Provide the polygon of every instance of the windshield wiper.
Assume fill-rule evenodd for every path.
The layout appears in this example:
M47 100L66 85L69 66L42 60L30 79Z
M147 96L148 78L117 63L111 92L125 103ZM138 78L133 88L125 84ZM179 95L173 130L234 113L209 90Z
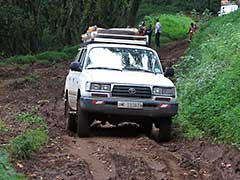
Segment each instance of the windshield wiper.
M137 68L133 68L129 67L130 68L124 68L123 70L136 71L140 71L150 73L155 73L149 70L141 69Z
M121 71L123 70L115 68L101 67L91 67L86 69L98 69L111 70Z

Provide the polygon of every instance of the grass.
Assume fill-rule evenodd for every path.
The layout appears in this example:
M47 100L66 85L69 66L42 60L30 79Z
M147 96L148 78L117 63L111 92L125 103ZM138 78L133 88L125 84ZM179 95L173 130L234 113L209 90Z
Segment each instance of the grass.
M30 114L31 113L26 112L22 112L22 113L17 114L15 119L19 122L23 122L27 123L31 125L36 125L44 130L47 129L47 126L42 117Z
M17 55L19 56L14 56L7 59L6 60L6 61L16 64L27 64L32 63L36 61L36 57L31 55Z
M187 34L190 23L194 21L190 18L183 15L182 15L162 14L161 15L153 16L147 16L145 17L146 27L147 27L151 24L153 28L155 27L156 19L158 18L162 26L162 32L160 38L161 43L165 43L169 42L183 39L187 37ZM155 37L152 37L153 42L154 44L154 41Z
M47 126L42 117L34 115L31 114L26 112L22 112L22 113L17 114L15 118L17 122L22 122L27 123L32 126L37 127L36 129L31 129L26 131L14 138L10 141L11 152L14 157L18 159L26 159L30 157L32 153L33 152L39 150L47 141L48 137L46 132L47 128Z
M0 119L0 132L8 132L9 130L6 126L4 122Z
M36 59L41 60L46 60L50 62L58 62L63 59L67 59L68 58L67 54L63 52L51 51L47 51L36 55Z
M47 126L42 118L38 116L23 112L16 115L15 119L17 120L15 121L27 123L32 126L30 127L35 127L35 129L29 129L23 132L19 135L13 138L10 142L8 146L6 146L11 154L12 157L18 159L28 159L34 151L38 151L43 145L47 143L48 138L46 130L47 130ZM9 161L9 154L5 149L1 148L0 149L0 180L26 180L26 179L23 175L16 173L16 172ZM3 121L1 119L0 121L0 132L5 130L7 129Z
M240 107L239 103L240 97L240 60L240 32L239 34L240 25L239 19L240 13L238 10L238 12L221 17L216 18L211 20L202 26L193 38L190 49L177 66L177 85L179 97L180 109L179 114L175 120L177 122L181 123L186 136L200 136L204 135L211 136L217 141L231 144L240 148L240 123L239 119L240 115Z
M79 48L80 48L80 45L77 45L73 46L68 46L64 47L61 51L65 53L69 58L73 58L76 54L77 53Z
M39 75L32 73L30 73L30 74L24 77L23 76L23 81L26 82L34 82L38 80L39 80L40 76L39 78Z
M7 151L3 149L0 149L0 180L26 180L26 178L22 175L16 172L9 161L9 155Z
M14 65L19 69L21 69L21 66L24 64L29 64L37 62L41 64L54 64L59 62L63 60L69 59L73 59L73 58L76 54L80 46L81 45L77 45L73 46L67 46L62 49L63 50L57 51L48 51L34 55L23 55L15 56L2 60L0 60L0 67L3 66Z
M143 1L140 5L136 19L137 24L138 23L142 21L145 17L146 16L158 16L160 14L176 14L180 9L171 5L168 6L164 5L157 5L146 2Z
M29 158L32 153L33 152L38 150L46 143L48 138L46 132L39 128L32 130L28 130L25 132L19 135L10 141L11 152L14 157L18 159L25 159Z

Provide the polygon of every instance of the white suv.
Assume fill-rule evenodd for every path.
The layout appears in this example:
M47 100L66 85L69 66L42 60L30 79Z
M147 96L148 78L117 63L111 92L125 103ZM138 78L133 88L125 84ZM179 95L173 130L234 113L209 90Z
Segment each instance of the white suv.
M151 132L153 122L159 130L159 139L163 141L169 140L171 136L171 117L175 115L178 109L176 89L172 81L164 76L173 76L173 69L167 69L164 74L157 52L146 46L147 42L145 40L145 45L141 44L142 40L138 40L133 37L126 40L126 36L120 35L120 38L110 38L108 37L92 40L81 47L75 59L71 64L69 73L66 78L65 89L65 113L67 117L67 129L71 131L77 131L78 137L86 137L90 135L91 124L97 119L104 124L107 121L113 125L117 125L122 122L136 122L144 132L148 134Z

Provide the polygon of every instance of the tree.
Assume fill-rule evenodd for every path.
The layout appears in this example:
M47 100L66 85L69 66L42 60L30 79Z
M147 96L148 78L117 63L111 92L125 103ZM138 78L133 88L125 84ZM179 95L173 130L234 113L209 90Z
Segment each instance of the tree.
M6 56L18 54L36 53L42 51L61 48L64 46L79 43L81 35L90 26L95 24L104 27L126 27L130 17L131 24L134 24L136 13L140 3L140 0L119 0L115 1L93 0L26 0L22 1L12 0L0 0L0 41L1 57L3 53Z

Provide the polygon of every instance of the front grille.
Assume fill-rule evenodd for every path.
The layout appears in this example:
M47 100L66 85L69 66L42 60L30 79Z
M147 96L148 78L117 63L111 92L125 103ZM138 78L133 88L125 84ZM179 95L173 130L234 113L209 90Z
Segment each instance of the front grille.
M112 92L112 96L115 97L124 97L141 98L151 98L152 96L151 90L150 87L133 86L114 85Z

